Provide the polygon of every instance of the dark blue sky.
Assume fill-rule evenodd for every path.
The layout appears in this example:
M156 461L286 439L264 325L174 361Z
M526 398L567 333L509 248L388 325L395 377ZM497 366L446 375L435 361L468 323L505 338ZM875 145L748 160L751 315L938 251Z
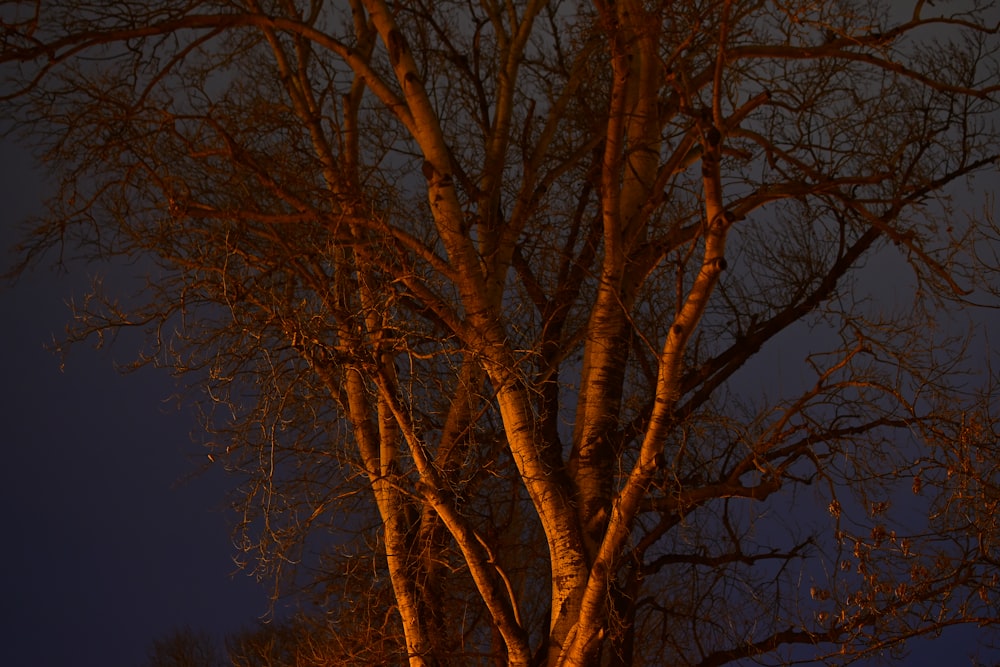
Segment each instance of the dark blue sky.
M268 609L263 590L245 574L236 574L228 520L223 508L228 481L219 470L196 475L208 459L190 437L196 426L191 416L165 401L175 388L169 374L148 370L124 376L115 370L114 360L126 361L135 349L126 343L101 352L81 346L72 351L61 373L59 356L43 347L63 331L71 315L65 300L82 292L90 279L84 266L63 274L42 267L0 291L0 366L2 374L0 413L4 462L0 469L0 501L8 513L0 559L5 602L4 646L0 663L14 667L96 665L131 667L142 663L151 641L185 624L219 634L250 625ZM5 250L15 240L14 225L38 206L42 191L28 155L7 142L0 144L0 200L3 204L1 239Z

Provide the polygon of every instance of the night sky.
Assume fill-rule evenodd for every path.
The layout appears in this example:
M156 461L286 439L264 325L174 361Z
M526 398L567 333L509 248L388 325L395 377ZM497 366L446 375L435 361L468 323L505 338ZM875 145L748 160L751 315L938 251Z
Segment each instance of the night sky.
M42 266L0 291L2 388L0 408L4 462L0 469L0 501L8 513L0 557L6 611L0 664L12 667L98 665L132 667L143 663L151 642L184 625L220 635L251 625L268 610L265 592L246 573L237 573L224 502L229 479L207 464L205 453L192 439L196 421L169 399L177 387L165 371L145 370L123 376L114 366L127 361L137 348L124 339L108 350L75 347L60 372L60 357L45 346L62 333L70 317L66 299L84 291L90 280L87 267L75 266L65 273ZM28 155L7 142L0 144L2 223L0 237L5 250L15 241L17 223L40 206L42 187Z
M177 389L167 372L148 370L121 376L114 364L130 360L136 341L123 340L109 349L74 348L61 372L59 356L44 347L63 331L71 316L65 300L86 290L93 267L73 266L66 273L39 267L22 278L12 290L8 284L0 290L2 377L2 443L5 459L0 469L0 498L9 515L0 552L0 580L7 594L1 665L42 667L99 665L131 667L142 665L151 642L184 625L220 636L251 625L268 611L265 591L244 573L237 572L224 503L229 480L210 465L198 445L195 420L169 399ZM0 145L0 201L3 205L0 238L5 249L16 240L16 224L38 208L44 190L40 175L26 152L6 141ZM969 658L977 653L984 662L990 654L977 647L978 630L972 627L948 631L940 639L915 641L904 665L944 667L976 664Z

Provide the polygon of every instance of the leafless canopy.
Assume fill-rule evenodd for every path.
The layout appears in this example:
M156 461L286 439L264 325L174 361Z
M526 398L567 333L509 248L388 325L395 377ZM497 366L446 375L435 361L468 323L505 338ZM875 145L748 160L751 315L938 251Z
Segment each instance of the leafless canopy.
M214 456L235 474L242 543L253 562L327 611L336 645L357 664L719 665L749 659L773 664L805 658L846 661L953 623L995 623L1000 536L996 407L980 341L960 316L977 304L997 304L997 231L973 176L996 174L1000 93L998 13L992 2L853 0L122 0L22 1L0 8L5 107L60 180L61 190L24 245L28 259L54 246L92 258L133 260L149 277L138 293L121 297L99 293L78 311L77 339L136 326L150 334L140 362L162 363L201 389Z

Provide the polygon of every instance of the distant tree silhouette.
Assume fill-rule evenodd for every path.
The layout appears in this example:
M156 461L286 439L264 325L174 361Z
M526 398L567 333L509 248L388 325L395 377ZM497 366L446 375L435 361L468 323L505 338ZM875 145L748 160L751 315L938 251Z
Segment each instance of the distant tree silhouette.
M229 664L224 658L216 643L210 635L204 632L185 627L173 631L168 636L152 641L146 667L223 667Z

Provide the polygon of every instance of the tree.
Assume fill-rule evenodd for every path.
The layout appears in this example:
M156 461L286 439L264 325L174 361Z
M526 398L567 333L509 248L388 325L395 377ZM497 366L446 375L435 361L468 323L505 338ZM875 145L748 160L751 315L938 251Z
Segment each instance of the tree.
M384 649L385 642L377 631L381 626L373 624L360 628L363 632L352 632L345 627L347 618L338 619L337 627L331 627L323 623L321 618L298 615L289 619L263 624L228 637L226 641L230 663L235 667L342 667L348 665L393 665L398 656Z
M147 667L223 667L224 662L219 649L210 635L187 627L176 629L167 636L153 641L149 651Z
M995 624L998 474L996 406L982 357L954 322L976 304L997 304L997 228L978 204L964 206L961 184L998 163L998 23L992 3L810 1L349 0L95 1L8 3L2 23L7 108L60 178L61 191L26 243L26 262L55 246L94 258L142 258L149 282L131 298L101 293L79 307L73 341L138 326L150 335L138 363L164 364L202 390L214 454L236 473L243 548L266 573L309 594L311 602L409 664L691 664L853 658L959 622ZM910 297L887 305L874 289L905 261ZM785 381L761 376L775 360L802 366ZM809 349L781 351L809 327Z
M291 618L259 624L230 634L225 638L225 656L211 636L188 628L178 629L166 636L152 642L146 667L312 667L386 664L378 661L377 642L363 647L344 642L341 634L335 634L306 617L296 616Z

